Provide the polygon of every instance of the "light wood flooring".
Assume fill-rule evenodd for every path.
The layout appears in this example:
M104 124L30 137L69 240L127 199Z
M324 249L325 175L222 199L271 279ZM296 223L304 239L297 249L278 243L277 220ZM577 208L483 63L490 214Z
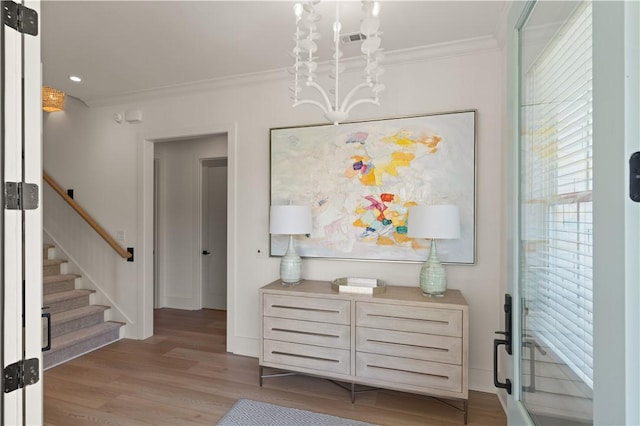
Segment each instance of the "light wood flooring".
M44 372L44 424L53 426L92 425L214 425L238 399L245 398L383 425L463 425L463 415L433 399L413 394L382 390L358 394L355 404L350 403L349 392L326 380L303 376L294 376L265 379L263 387L259 387L257 359L225 353L226 312L213 310L191 311L161 309L155 311L155 336L143 341L125 339ZM468 425L506 425L505 415L495 395L471 391L470 396Z

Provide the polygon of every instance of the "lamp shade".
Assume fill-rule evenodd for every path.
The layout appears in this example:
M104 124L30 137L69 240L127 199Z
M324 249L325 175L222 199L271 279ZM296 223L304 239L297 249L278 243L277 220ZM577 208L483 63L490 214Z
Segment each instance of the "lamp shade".
M275 205L270 207L270 234L309 234L312 230L312 218L310 206L292 205Z
M42 86L42 96L43 110L47 112L53 112L60 111L64 110L65 96L64 92L58 90L47 86Z
M408 227L407 236L414 238L447 239L455 239L460 238L460 227L459 210L456 205L429 205L427 206L413 206L409 208L408 221Z

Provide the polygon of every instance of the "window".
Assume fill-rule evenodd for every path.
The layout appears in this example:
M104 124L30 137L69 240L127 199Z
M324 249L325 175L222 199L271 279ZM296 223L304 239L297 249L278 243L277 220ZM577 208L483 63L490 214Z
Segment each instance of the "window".
M570 3L555 8L570 7L574 10L543 9L545 18L527 23L521 34L521 142L520 150L521 256L521 285L525 299L524 328L525 340L538 348L535 354L526 350L522 362L531 383L537 382L538 392L524 395L525 404L540 406L545 404L540 395L546 393L550 395L545 413L557 413L572 404L556 399L567 397L578 401L591 399L593 382L592 222L592 32L591 3ZM565 18L554 21L548 18L554 13Z

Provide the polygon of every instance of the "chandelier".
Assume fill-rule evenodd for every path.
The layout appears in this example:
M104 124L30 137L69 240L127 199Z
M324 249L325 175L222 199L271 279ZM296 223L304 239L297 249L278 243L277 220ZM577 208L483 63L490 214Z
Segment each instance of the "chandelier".
M318 4L320 0L311 0L304 4L298 3L293 7L296 19L295 45L292 52L295 59L292 71L294 75L293 98L293 107L305 104L315 105L323 111L326 119L335 124L346 120L351 109L360 104L372 104L379 106L379 93L386 87L378 82L384 70L378 65L383 56L380 47L381 41L379 29L380 23L378 16L380 8L378 1L362 0L362 7L365 16L361 20L359 37L363 39L360 49L365 61L364 68L364 81L354 86L340 103L340 90L339 77L346 67L341 63L342 53L340 48L341 38L341 26L339 12L339 3L336 1L336 13L333 28L333 39L334 45L330 76L334 81L334 86L329 93L315 81L318 67L317 59L314 55L318 49L316 42L321 37L317 29L317 23L320 19L320 15L316 13L314 5ZM320 95L324 102L310 99L300 99L303 84L307 87L315 89ZM367 89L368 97L353 99L357 92Z

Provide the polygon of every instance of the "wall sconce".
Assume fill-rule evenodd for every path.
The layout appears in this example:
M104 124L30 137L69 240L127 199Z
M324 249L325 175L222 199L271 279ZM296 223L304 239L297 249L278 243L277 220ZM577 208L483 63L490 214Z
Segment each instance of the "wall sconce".
M56 89L46 86L42 86L42 107L44 111L49 112L53 112L60 111L64 110L65 97L65 93Z

